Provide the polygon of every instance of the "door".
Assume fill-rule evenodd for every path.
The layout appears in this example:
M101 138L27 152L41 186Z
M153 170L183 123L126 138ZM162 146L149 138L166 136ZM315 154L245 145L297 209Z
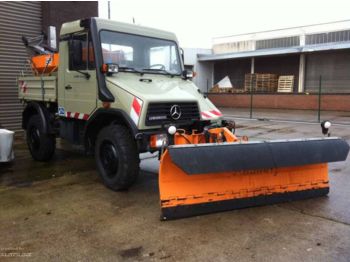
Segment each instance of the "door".
M87 33L77 33L72 35L72 36L68 43L68 66L64 73L64 109L67 117L85 119L95 110L97 103L97 84L95 67L93 50L91 41L90 41Z

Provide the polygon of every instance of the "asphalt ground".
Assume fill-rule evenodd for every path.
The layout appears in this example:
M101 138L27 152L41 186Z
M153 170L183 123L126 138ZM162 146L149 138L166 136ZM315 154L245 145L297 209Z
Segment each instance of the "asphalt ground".
M56 154L53 160L47 163L40 163L33 161L22 138L17 136L15 146L16 159L13 164L0 165L0 261L197 261L350 261L350 158L345 162L329 164L331 190L329 196L300 201L231 211L164 222L159 220L160 214L157 175L159 164L156 155L143 154L139 179L135 185L126 192L114 192L104 187L95 169L94 159L84 155L81 148L71 146L58 140ZM319 124L236 119L238 136L247 135L250 140L283 139L322 136ZM332 135L344 137L350 143L350 126L333 125L331 129ZM226 112L229 119L231 114Z

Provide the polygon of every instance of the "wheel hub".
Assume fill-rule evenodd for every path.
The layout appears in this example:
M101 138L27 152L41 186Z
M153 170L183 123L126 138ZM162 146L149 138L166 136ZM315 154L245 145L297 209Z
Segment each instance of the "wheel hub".
M103 167L106 171L108 175L108 176L113 177L117 172L118 171L119 159L118 153L116 147L109 141L104 141L101 146L100 151L100 156Z
M32 148L32 149L37 150L40 148L40 134L38 129L34 127L33 127L30 132L30 137L29 135L30 140L30 144Z

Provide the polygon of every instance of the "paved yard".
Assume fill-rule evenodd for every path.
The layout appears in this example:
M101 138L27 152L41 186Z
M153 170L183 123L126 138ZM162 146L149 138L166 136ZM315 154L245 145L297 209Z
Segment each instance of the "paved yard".
M300 110L278 109L266 109L252 108L252 118L257 119L272 119L292 121L299 121L318 122L318 110ZM350 125L350 112L344 111L320 111L320 120L329 120L334 123ZM250 118L250 108L221 108L222 112L233 117L244 118Z
M116 261L125 259L147 261L327 261L350 261L350 157L345 163L330 164L331 191L328 197L262 207L251 208L165 222L159 220L159 203L157 181L158 160L150 155L143 155L142 167L139 182L127 192L112 192L102 185L97 175L93 158L84 156L80 149L59 142L55 158L49 163L36 163L30 157L23 140L19 138L16 142L16 160L13 165L0 165L0 247L1 261L14 261L20 258L3 258L13 252L28 256L20 261L60 261L65 260L78 261ZM251 140L261 139L282 138L313 137L321 135L319 125L242 120L238 120L237 135L248 135ZM333 126L332 135L343 136L350 142L350 126Z

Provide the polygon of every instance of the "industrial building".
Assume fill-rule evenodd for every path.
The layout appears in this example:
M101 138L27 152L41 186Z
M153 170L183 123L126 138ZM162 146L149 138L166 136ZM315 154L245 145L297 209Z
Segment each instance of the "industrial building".
M291 28L215 38L213 38L212 54L197 54L197 64L202 64L212 69L213 81L212 86L228 75L232 85L234 94L213 94L209 96L218 106L227 106L248 107L250 99L244 97L244 92L250 91L245 88L248 74L273 74L279 76L292 76L293 80L291 89L287 92L279 93L276 86L274 96L270 92L255 99L255 106L266 108L315 109L317 99L315 95L321 90L323 96L325 109L350 111L350 20ZM207 87L202 85L201 89L206 90ZM204 77L200 71L198 77Z
M41 2L37 1L23 2L6 2L0 2L0 126L13 130L17 130L21 129L21 121L23 108L18 99L17 79L24 67L28 58L26 50L21 38L22 36L33 37L47 32L47 28L51 25L56 26L58 35L60 27L63 22L78 19L82 17L98 16L98 1L80 2L63 2L49 1Z

